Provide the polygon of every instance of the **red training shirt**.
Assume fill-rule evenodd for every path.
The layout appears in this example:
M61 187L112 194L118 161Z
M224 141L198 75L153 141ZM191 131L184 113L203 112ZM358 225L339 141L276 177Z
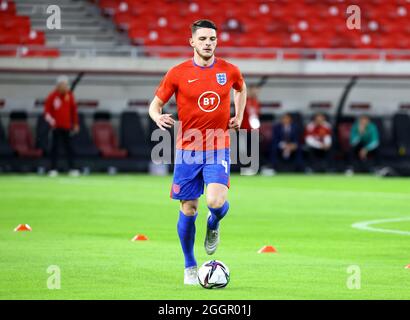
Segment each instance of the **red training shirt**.
M71 130L74 125L78 125L78 118L77 107L73 93L71 91L65 94L60 94L57 90L53 90L49 95L46 100L45 104L45 108L44 113L49 115L56 121L55 128Z
M196 65L193 59L188 60L170 69L164 77L156 91L156 96L165 103L175 94L178 114L178 118L181 123L177 136L177 148L187 150L208 150L229 148L230 143L228 126L230 117L230 98L231 88L241 92L243 85L243 78L238 68L234 65L220 58L215 58L214 63L207 67L203 67ZM213 132L207 131L207 129L213 129L218 130Z

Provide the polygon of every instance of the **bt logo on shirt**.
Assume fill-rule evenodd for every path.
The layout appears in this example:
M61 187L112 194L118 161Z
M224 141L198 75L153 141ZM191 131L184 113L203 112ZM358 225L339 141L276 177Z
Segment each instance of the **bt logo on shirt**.
M216 92L212 91L205 91L199 96L198 101L198 105L201 110L205 112L211 112L215 111L218 107L220 103L220 97Z

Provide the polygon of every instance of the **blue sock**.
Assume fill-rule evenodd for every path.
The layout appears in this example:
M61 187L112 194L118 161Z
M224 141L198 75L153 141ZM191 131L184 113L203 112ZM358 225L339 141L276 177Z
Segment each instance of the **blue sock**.
M211 215L209 219L208 220L208 227L212 230L213 230L217 229L219 225L219 221L226 215L229 209L229 204L226 200L222 207L218 208L212 208L208 207L211 213Z
M177 229L185 259L185 268L191 267L197 265L194 255L194 245L196 228L195 227L195 221L197 216L197 212L194 216L188 216L184 215L182 211L180 211L179 220L178 219Z

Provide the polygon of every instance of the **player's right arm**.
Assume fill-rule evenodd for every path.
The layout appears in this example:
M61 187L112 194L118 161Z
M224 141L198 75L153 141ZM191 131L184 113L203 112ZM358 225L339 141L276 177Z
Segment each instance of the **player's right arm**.
M175 122L175 120L173 119L171 114L162 114L162 110L165 103L159 98L160 97L155 96L149 107L149 114L151 118L157 125L161 130L166 130L166 128L171 128L171 127Z
M158 88L157 88L155 96L149 107L149 114L151 118L157 125L161 130L166 130L166 128L170 128L175 122L171 114L162 114L162 110L164 106L174 93L176 92L177 86L176 72L175 72L174 68L171 68L162 80Z

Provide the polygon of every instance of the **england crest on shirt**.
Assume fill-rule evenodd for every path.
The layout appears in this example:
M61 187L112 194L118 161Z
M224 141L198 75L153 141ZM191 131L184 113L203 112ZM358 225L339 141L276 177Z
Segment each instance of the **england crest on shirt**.
M223 85L225 85L227 81L227 78L226 73L218 73L217 72L216 77L218 84Z

